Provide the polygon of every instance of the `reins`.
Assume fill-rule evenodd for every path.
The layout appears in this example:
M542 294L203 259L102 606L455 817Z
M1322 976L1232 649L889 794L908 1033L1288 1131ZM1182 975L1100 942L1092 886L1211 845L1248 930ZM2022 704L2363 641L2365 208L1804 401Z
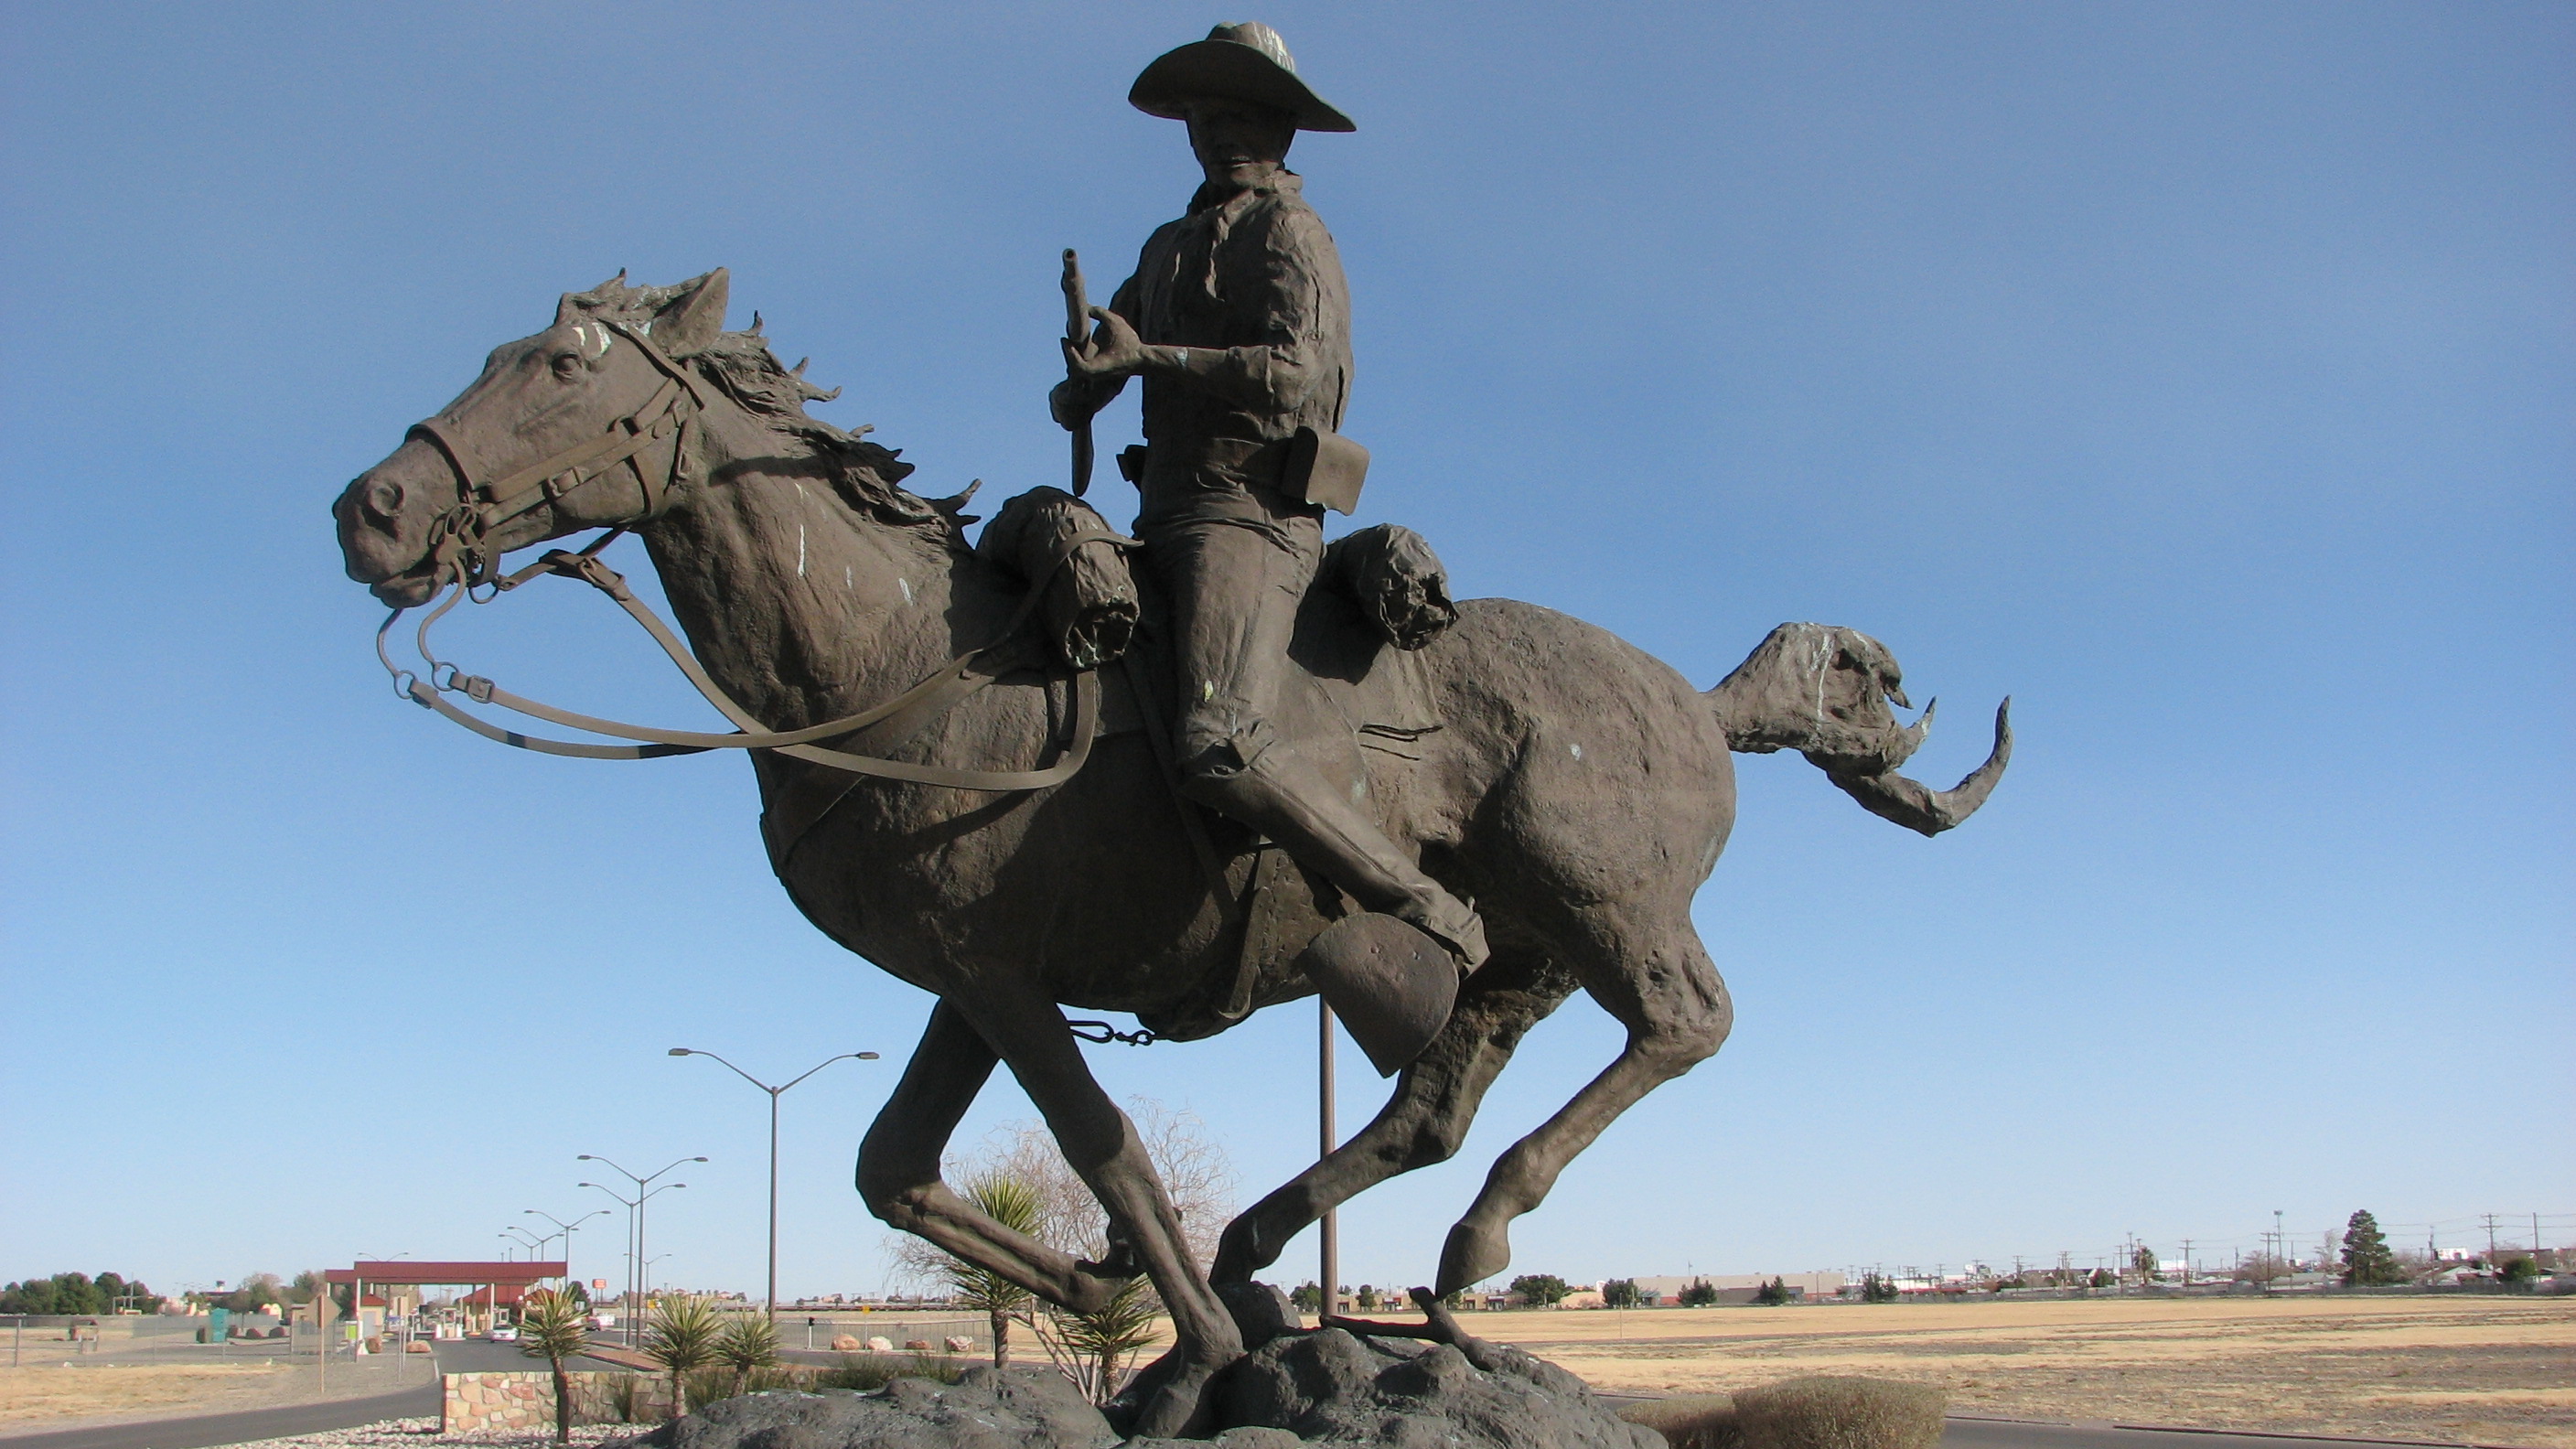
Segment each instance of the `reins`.
M595 480L666 436L674 439L667 479L677 481L694 412L681 411L681 399L705 407L688 375L638 332L604 323L629 339L666 375L663 385L640 408L613 421L603 436L564 450L493 483L476 485L461 455L430 419L413 427L445 456L459 481L460 501L434 524L431 559L441 598L415 631L426 674L399 667L386 651L386 635L408 610L397 607L376 633L376 651L401 695L480 736L517 748L573 758L631 760L735 749L761 749L864 776L969 790L1019 792L1060 784L1084 768L1097 730L1100 686L1094 670L1075 673L1072 735L1057 763L1042 769L1007 771L957 769L860 755L815 744L909 713L916 729L995 681L1003 671L983 659L1010 641L1030 618L1054 576L1080 548L1095 542L1135 549L1137 541L1102 529L1070 537L1028 583L1024 597L992 640L955 657L909 689L868 709L795 730L770 731L722 689L669 626L597 557L601 549L630 528L659 516L668 505L670 488L655 489L645 468L634 465L644 510L573 551L550 550L534 564L498 577L483 545L494 527ZM610 597L649 634L708 703L738 727L731 733L673 730L624 723L560 708L515 694L432 653L428 631L464 597L485 603L547 573L583 580ZM449 701L450 693L566 727L639 743L607 745L526 735L491 723Z

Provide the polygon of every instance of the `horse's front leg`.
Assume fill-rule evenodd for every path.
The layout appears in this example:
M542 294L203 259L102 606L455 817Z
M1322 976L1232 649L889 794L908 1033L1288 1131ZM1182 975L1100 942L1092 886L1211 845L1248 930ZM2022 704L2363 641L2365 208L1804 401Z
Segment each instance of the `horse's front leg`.
M975 999L961 1005L1039 1109L1069 1164L1090 1188L1110 1217L1110 1241L1124 1244L1150 1277L1173 1323L1176 1346L1140 1378L1141 1409L1127 1432L1136 1437L1177 1438L1204 1431L1214 1415L1200 1400L1211 1378L1244 1352L1232 1317L1191 1259L1178 1214L1131 1121L1096 1082L1056 1004L1031 982L988 979Z
M1077 1312L1096 1311L1110 1302L1123 1280L1086 1272L1075 1258L997 1222L954 1194L941 1177L941 1156L958 1123L983 1086L998 1059L993 1049L956 1008L944 1001L937 1006L900 1082L864 1138L857 1167L857 1188L873 1214L891 1226L923 1237L945 1252Z

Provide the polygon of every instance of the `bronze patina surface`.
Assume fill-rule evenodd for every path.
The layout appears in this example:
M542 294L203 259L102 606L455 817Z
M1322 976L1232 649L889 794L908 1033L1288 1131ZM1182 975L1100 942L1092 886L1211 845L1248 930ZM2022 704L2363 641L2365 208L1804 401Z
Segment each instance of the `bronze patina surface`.
M823 393L780 364L758 333L725 331L726 273L659 288L613 281L563 297L550 326L496 349L472 385L347 487L334 508L347 572L397 610L500 578L503 555L590 528L632 529L658 572L687 647L670 646L746 733L777 877L818 929L941 1002L859 1157L858 1187L876 1215L1066 1307L1096 1309L1132 1275L1148 1274L1172 1318L1177 1346L1137 1383L1119 1427L1165 1437L1209 1428L1212 1378L1246 1353L1246 1333L1216 1285L1245 1285L1324 1211L1397 1174L1448 1158L1526 1031L1581 989L1628 1029L1621 1053L1553 1117L1505 1151L1447 1240L1429 1297L1484 1281L1510 1263L1509 1224L1626 1108L1716 1051L1731 1027L1730 1001L1689 914L1734 820L1731 751L1799 750L1867 808L1928 835L1955 825L1987 798L2010 752L2002 716L1987 764L1946 793L1897 773L1922 736L1893 717L1904 698L1896 662L1874 639L1836 626L1785 624L1711 691L1601 630L1529 603L1471 599L1406 650L1314 582L1323 553L1319 508L1279 491L1276 460L1300 429L1337 430L1350 377L1348 299L1330 238L1280 164L1296 127L1349 123L1315 100L1266 28L1232 26L1158 72L1149 110L1186 117L1207 184L1067 355L1054 413L1074 427L1132 375L1147 389L1140 570L1168 612L1137 627L1139 673L1169 680L1167 728L1098 732L1100 681L1037 642L1049 578L977 556L958 500L918 498L893 452L804 413ZM1230 1224L1212 1275L1200 1275L1136 1131L1088 1070L1063 1008L1171 1016L1237 967L1257 830L1368 910L1427 931L1456 998L1370 1125ZM1111 1262L1082 1262L998 1225L941 1181L942 1150L997 1064L1014 1073L1111 1219ZM428 667L412 697L510 703L492 682ZM629 757L726 743L686 732L627 731ZM1214 845L1177 803L1159 732L1185 794L1231 820ZM565 554L552 566L610 588L595 560ZM1312 992L1291 976L1257 996L1256 1006ZM1074 523L1070 546L1108 550Z

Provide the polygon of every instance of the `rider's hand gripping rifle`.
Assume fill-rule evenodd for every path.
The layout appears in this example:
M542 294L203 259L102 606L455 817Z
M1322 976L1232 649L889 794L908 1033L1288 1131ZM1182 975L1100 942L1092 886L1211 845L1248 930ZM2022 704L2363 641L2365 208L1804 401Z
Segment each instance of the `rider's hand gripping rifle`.
M1090 321L1084 283L1075 251L1069 248L1063 252L1062 287L1066 301L1066 337L1069 345L1078 351L1085 347ZM1071 490L1077 498L1085 494L1092 475L1094 460L1094 440L1091 422L1087 416L1072 432Z

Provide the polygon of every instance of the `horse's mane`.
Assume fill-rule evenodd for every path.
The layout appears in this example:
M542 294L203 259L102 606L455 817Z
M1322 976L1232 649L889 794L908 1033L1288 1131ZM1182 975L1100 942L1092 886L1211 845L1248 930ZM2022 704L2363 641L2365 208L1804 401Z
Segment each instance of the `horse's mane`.
M804 441L828 471L837 489L854 506L889 523L926 526L950 522L947 513L899 485L916 467L899 459L899 452L866 440L867 425L850 432L804 412L805 402L836 399L841 389L820 389L804 380L802 360L793 370L782 364L761 334L763 324L758 312L746 331L720 332L708 346L679 359L776 432ZM696 287L704 278L671 286L628 286L622 273L588 292L565 295L563 305L641 329L669 304Z

